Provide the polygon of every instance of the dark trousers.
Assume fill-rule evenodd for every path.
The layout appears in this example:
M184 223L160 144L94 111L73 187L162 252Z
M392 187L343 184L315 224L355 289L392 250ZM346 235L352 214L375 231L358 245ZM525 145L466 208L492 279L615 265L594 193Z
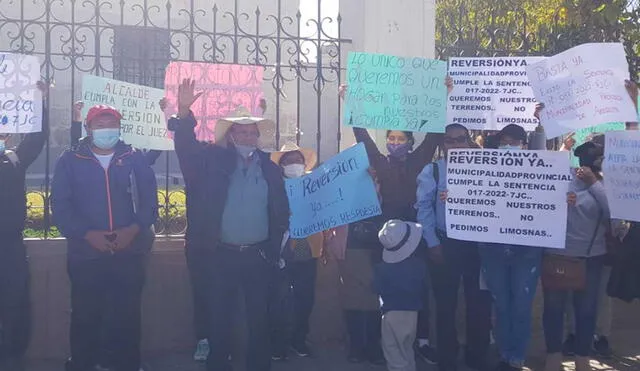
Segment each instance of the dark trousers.
M71 317L70 336L71 358L68 369L75 371L90 371L98 362L117 371L138 371L140 366L141 314L141 298L145 272L145 255L117 254L93 260L77 261L68 261L68 272L71 283Z
M468 360L481 362L486 360L490 342L491 318L491 297L489 292L480 290L479 279L481 265L477 243L444 238L442 242L444 260L443 264L430 263L429 267L435 299L438 364L440 370L455 370L459 344L457 339L456 320L459 286L462 279L466 310L466 337L467 341L465 354Z
M382 357L381 338L381 315L380 311L345 310L345 316L350 345L350 353L362 357L369 359L374 359Z
M230 339L234 313L237 309L237 294L240 290L244 295L246 311L246 322L249 333L246 360L246 371L270 371L271 354L270 345L268 304L269 300L269 289L271 277L275 268L262 257L257 248L251 248L242 252L229 250L219 246L213 251L207 253L206 262L209 268L207 272L208 284L207 306L209 315L208 319L209 327L208 338L211 350L207 363L207 371L225 371L229 369Z
M603 257L586 258L586 278L587 282L584 290L572 292L573 308L575 315L575 328L576 344L575 351L578 356L589 356L591 352L596 325L600 282L604 265ZM558 353L562 352L564 329L564 317L567 299L570 291L564 290L550 290L543 287L544 301L543 326L546 344L548 353Z
M418 312L418 321L417 326L416 339L430 339L430 312L429 308L430 294L429 290L425 290L423 298L423 309ZM427 252L427 247L423 240L420 244L417 251L418 256L422 258L427 266L429 260Z
M289 344L300 344L305 342L309 331L309 319L315 302L315 288L317 272L317 258L304 261L294 261L288 262L285 268L276 274L270 305L271 330L273 350L277 352L283 352Z
M194 330L197 340L206 339L209 327L208 320L208 310L206 306L207 298L207 277L206 272L207 268L206 263L206 259L202 259L202 254L198 250L190 249L187 245L186 252L186 259L190 277L190 281L192 289L193 305L193 320Z
M5 364L13 364L23 357L28 345L30 329L29 280L29 273L26 252L21 233L7 234L0 235L0 354L0 368Z

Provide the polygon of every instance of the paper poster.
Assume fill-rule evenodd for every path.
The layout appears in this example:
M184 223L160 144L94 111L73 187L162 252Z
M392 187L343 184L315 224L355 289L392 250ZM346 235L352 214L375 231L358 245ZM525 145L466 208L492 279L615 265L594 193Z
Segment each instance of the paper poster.
M196 81L196 91L205 93L191 106L198 123L195 130L198 140L207 141L215 141L214 131L217 120L228 116L240 106L244 107L255 115L261 117L263 112L259 109L260 101L264 97L262 88L264 67L260 66L186 62L171 62L167 68L165 78L165 90L168 103L168 112L177 113L177 96L179 84L185 79L190 78Z
M369 163L364 144L360 143L342 152L325 162L311 173L301 178L286 179L286 189L291 210L290 225L291 238L303 238L313 234L339 226L348 224L382 214L374 183L368 171Z
M628 66L623 46L619 43L591 43L581 45L537 63L527 66L527 74L537 100L545 104L540 118L549 139L583 128L591 127L602 123L636 121L637 117L634 105L625 89L624 82L628 77Z
M346 125L364 128L443 133L446 122L446 104L447 90L445 84L447 69L446 62L418 57L408 58L389 55L362 53L349 53L347 68L347 79L348 89L345 96L344 121Z
M447 123L456 123L461 124L471 130L500 130L507 125L514 124L521 126L528 131L534 131L539 122L534 116L536 99L526 74L526 66L541 61L545 57L494 57L492 58L450 58L449 63L449 74L454 82L454 89L448 97L447 114Z
M25 133L40 132L42 128L42 93L37 87L37 83L40 79L40 64L37 57L22 54L0 53L0 133Z
M173 150L173 141L168 135L164 114L159 106L159 102L164 96L163 90L100 77L91 75L83 75L82 100L84 104L83 117L87 115L90 108L96 105L103 104L115 107L122 114L121 129L121 138L126 143L140 149L167 150Z
M447 162L447 185L446 220L448 237L461 240L553 248L564 248L566 235L567 205L567 193L571 178L568 153L564 152L540 151L517 151L486 149L449 150Z
M640 222L640 131L629 131L613 131L605 133L605 157L603 168L605 186L611 217L617 219Z
M576 130L573 136L575 143L573 147L570 152L571 166L575 168L579 167L579 159L572 153L576 148L584 143L594 134L603 134L607 132L612 131L625 130L625 123L607 123L594 126L589 128L581 129Z

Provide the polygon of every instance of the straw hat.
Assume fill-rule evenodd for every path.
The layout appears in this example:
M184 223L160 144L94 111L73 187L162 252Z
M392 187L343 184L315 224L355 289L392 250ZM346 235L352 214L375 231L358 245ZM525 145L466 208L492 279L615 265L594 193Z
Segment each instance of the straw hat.
M239 106L230 117L219 119L216 124L214 134L217 142L222 143L228 131L234 124L245 125L256 124L260 133L261 138L267 138L275 133L275 124L273 121L263 118L252 116L250 112L243 106Z
M382 228L378 235L380 241L383 246L383 261L387 263L398 263L406 259L411 256L418 246L422 237L422 226L416 223L406 222L399 220L389 220Z
M311 149L299 147L296 143L288 142L282 146L280 151L274 152L271 153L271 160L278 165L283 155L287 153L297 151L301 153L304 158L305 164L305 171L310 171L314 168L317 163L317 157L316 152Z

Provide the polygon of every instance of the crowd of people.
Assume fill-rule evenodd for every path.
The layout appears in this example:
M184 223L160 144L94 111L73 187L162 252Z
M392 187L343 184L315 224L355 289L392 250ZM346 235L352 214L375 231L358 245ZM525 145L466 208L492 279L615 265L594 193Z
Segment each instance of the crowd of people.
M630 257L638 258L640 225L610 218L602 170L605 142L600 134L577 147L569 136L560 150L573 151L580 161L567 195L568 211L565 250L548 250L538 247L463 241L450 238L446 234L447 152L453 149L486 147L516 151L538 149L540 130L528 135L522 127L512 124L474 141L465 125L449 124L442 135L428 134L418 146L413 132L386 131L386 155L380 151L366 129L354 128L355 139L366 147L382 211L381 215L299 239L288 238L289 206L284 179L303 177L317 166L316 151L288 143L279 152L264 152L261 141L274 133L274 123L240 107L233 116L219 120L215 127L216 144L197 141L194 129L198 122L190 109L200 96L192 80L184 80L178 90L178 111L168 121L186 188L188 229L185 236L186 258L192 281L197 348L193 358L206 362L207 371L230 371L232 319L242 296L248 332L247 371L268 371L273 362L286 360L291 351L301 358L314 354L307 342L310 315L313 310L318 259L330 257L339 261L341 300L349 341L348 361L355 363L369 362L396 371L415 371L416 356L444 371L457 370L459 354L463 352L466 366L476 371L523 369L531 335L533 302L541 276L544 301L543 326L548 356L545 371L559 371L564 354L574 355L577 371L592 370L589 361L595 349L600 357L610 357L611 302L606 293L628 300L638 297L611 282L625 280ZM83 119L81 102L74 106L70 148L58 159L52 183L51 202L54 222L68 242L68 272L71 284L70 357L66 363L66 371L141 371L141 302L147 256L154 243L153 225L158 216L157 184L152 166L160 152L134 149L120 140L121 114L115 108L101 105L90 108ZM41 133L28 134L14 151L4 147L6 136L0 137L0 196L6 211L0 224L0 320L2 332L0 354L3 370L21 371L29 334L27 257L23 241L26 170L42 150L48 134L47 118ZM553 279L553 270L561 261L583 267L584 281L574 286ZM461 281L466 305L466 342L462 349L457 335L456 312ZM430 307L435 308L435 339L430 338ZM633 101L637 103L637 86L626 82ZM494 337L499 359L494 360L491 352ZM637 123L627 123L627 130L637 130ZM448 78L445 83L450 91L454 82ZM80 139L83 121L87 136ZM431 289L436 303L428 303Z

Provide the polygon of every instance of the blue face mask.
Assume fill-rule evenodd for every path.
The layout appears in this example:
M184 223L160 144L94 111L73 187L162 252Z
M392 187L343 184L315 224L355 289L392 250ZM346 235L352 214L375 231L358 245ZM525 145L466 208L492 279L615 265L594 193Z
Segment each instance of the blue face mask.
M252 153L256 151L257 147L255 146L244 145L236 144L235 147L238 154L245 159L249 158L250 157Z
M0 140L0 153L4 152L6 148L6 140Z
M98 148L104 150L108 150L113 149L118 142L120 138L120 129L116 128L106 128L104 129L97 129L92 131L92 140L94 145Z
M513 145L501 145L500 147L499 145L499 149L503 149L515 151L520 150L522 150L521 146Z
M387 145L387 149L389 152L390 156L397 158L402 158L406 156L408 156L407 155L411 149L411 143L409 142L404 142L406 143L398 144L392 144L388 143Z

